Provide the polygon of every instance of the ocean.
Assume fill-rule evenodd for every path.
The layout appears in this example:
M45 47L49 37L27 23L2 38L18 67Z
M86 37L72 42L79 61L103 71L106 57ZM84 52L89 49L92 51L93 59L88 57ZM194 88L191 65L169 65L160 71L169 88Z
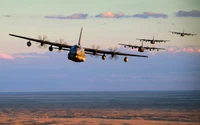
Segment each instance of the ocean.
M13 108L62 108L69 109L73 108L94 109L144 109L148 108L155 109L172 109L189 110L200 109L200 91L127 91L105 92L100 92L14 92L0 93L0 109Z

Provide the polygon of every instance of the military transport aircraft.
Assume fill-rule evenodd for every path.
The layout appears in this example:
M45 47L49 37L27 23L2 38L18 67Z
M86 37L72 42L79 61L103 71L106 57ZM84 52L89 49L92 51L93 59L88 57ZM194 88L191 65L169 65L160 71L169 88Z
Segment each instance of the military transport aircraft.
M191 35L192 36L197 34L185 33L183 29L183 32L179 32L169 31L170 32L173 34L175 34L179 35L183 37L186 35L189 35L187 36Z
M111 59L113 58L117 59L117 55L121 55L125 56L124 58L124 62L128 62L128 58L127 56L145 57L149 57L148 56L142 55L131 54L118 52L117 49L118 48L111 49L110 47L110 51L106 50L99 50L97 46L97 48L90 48L82 47L81 44L82 29L84 28L81 28L80 34L78 42L78 45L70 45L62 43L62 41L60 41L60 43L55 42L51 42L45 39L47 38L45 37L42 38L40 35L39 39L30 38L22 36L12 34L8 34L11 36L20 38L28 40L27 45L29 48L31 45L31 41L33 41L39 43L41 47L46 47L44 46L50 45L49 47L49 51L53 51L53 49L55 49L69 51L68 55L68 59L75 62L83 62L87 59L86 58L85 54L88 54L96 56L102 56L102 60L105 60L106 58L106 54L111 55L110 57Z
M153 39L135 39L138 40L148 42L152 43L150 44L155 44L155 42L169 42L171 40L155 40L153 35Z
M120 43L118 44L124 46L124 48L128 47L133 49L134 48L138 48L139 53L140 52L144 52L145 48L147 50L151 50L149 51L153 50L157 50L157 51L161 50L165 50L165 48L161 48L149 47L144 47L143 45L143 41L141 46L132 45L128 44L124 44Z

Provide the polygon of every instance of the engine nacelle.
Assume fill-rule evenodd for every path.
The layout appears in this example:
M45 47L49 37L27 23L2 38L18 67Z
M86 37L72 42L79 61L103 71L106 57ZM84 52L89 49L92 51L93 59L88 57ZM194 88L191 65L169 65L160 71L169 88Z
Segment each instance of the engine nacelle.
M139 47L138 50L140 52L144 52L144 47Z
M155 44L155 41L153 40L152 39L151 44Z
M106 55L102 55L102 60L106 60Z
M125 57L124 60L124 62L128 62L128 57Z
M98 54L97 53L96 51L93 51L93 54L94 56Z
M184 35L182 32L181 36L183 37Z
M31 46L31 42L29 40L27 43L28 48L29 47Z
M59 50L62 50L62 46L59 46Z
M53 52L53 47L51 45L49 48L50 53L52 50Z

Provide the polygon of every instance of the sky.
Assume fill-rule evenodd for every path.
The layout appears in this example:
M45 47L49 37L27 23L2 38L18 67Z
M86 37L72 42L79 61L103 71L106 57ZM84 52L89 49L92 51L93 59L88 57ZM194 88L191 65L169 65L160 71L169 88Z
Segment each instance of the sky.
M32 1L22 0L15 1L11 0L0 0L0 92L21 92L44 91L142 91L149 91L188 90L200 90L200 23L200 1L198 0L143 0L103 0L99 1L87 0L75 0L71 1L65 0L36 0ZM129 57L129 62L125 64L121 55L118 60L108 60L103 61L100 56L99 58L88 56L85 63L76 63L67 59L68 52L48 52L48 49L40 49L37 44L32 43L30 48L26 46L26 40L12 37L7 34L11 33L36 38L40 35L46 35L49 40L53 42L62 38L70 45L77 44L80 30L83 26L82 47L89 47L96 45L100 45L102 49L106 50L110 47L119 47L118 51L123 52L137 54L148 55L148 58ZM140 38L152 39L154 35L156 39L161 39L170 40L170 42L164 43L156 43L155 45L145 42L143 46L161 47L167 49L164 51L154 51L141 53L134 49L129 49L118 46L118 42L141 46L141 42L135 39ZM196 36L188 36L182 37L169 33L169 31L176 31L181 32L183 31L196 34Z

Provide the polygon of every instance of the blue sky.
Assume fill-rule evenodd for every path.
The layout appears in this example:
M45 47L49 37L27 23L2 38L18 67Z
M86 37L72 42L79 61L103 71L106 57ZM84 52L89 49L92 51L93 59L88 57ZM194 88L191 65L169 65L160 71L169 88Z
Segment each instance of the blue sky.
M150 1L143 0L139 1L131 0L105 0L97 1L87 0L83 1L77 0L70 1L62 0L39 0L32 1L20 0L16 1L8 0L0 0L0 31L1 35L0 40L0 92L11 91L89 91L142 90L200 90L200 64L200 35L200 15L199 0L167 0L148 0ZM106 49L110 47L115 47L120 42L138 45L142 44L135 38L151 38L155 35L156 39L170 39L168 43L160 43L152 45L156 47L165 47L166 51L140 53L135 50L119 48L120 51L124 52L148 55L147 59L133 57L129 57L129 62L124 64L122 56L117 60L101 60L101 58L92 58L88 55L85 63L76 63L72 62L67 59L67 52L59 53L55 51L49 53L47 49L39 49L35 43L29 49L26 45L26 41L8 36L9 33L17 34L35 38L39 35L47 34L49 41L54 41L62 37L69 45L77 44L80 27L84 27L82 41L82 45L86 47L91 47L91 45L100 45L102 49ZM197 36L181 37L177 35L171 35L168 31L183 31L197 34ZM144 43L145 46L152 46L150 43Z

